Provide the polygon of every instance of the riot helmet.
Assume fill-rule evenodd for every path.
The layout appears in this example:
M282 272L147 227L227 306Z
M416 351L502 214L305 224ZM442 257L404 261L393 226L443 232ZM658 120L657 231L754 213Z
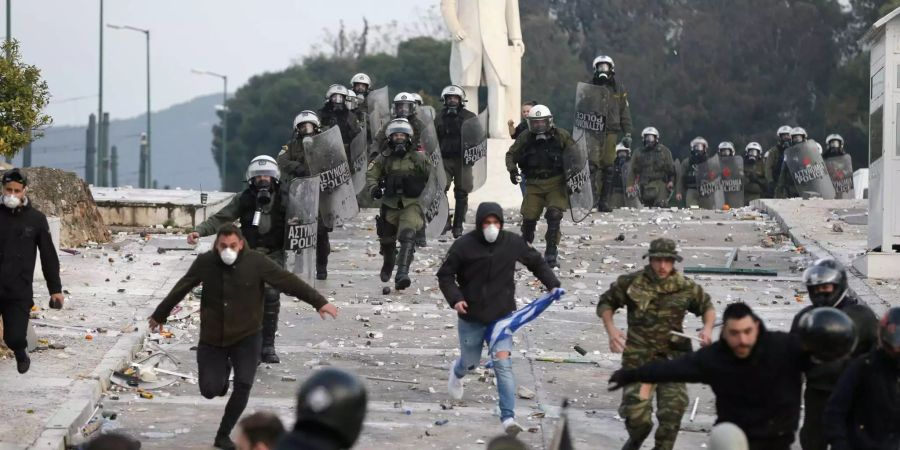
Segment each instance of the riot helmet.
M423 100L420 94L413 92L415 93L411 93L412 96L415 103L417 107L423 105Z
M801 143L805 142L807 139L807 134L804 128L799 127L792 128L790 133L791 139L791 143L795 145Z
M367 408L367 393L364 385L357 377L343 370L335 368L325 368L317 371L303 383L298 393L297 420L294 429L320 433L323 432L337 439L342 448L351 448L356 442L362 430Z
M345 105L348 110L353 111L358 108L358 104L359 98L357 94L353 91L349 89L347 96L345 100Z
M762 149L761 145L757 142L750 142L745 148L745 156L748 161L754 162L760 160L762 157Z
M357 73L351 78L350 83L352 90L358 94L362 94L364 96L368 94L371 83L371 78L367 74L363 73Z
M812 303L815 307L824 306L836 307L842 302L848 291L848 280L846 270L840 263L833 258L828 257L817 260L813 265L806 269L803 275L803 279L806 286Z
M605 83L611 80L615 73L615 64L612 58L606 55L598 55L593 61L592 66L594 70L594 79L601 83Z
M314 111L308 110L303 110L295 118L293 122L295 131L301 136L307 136L315 134L321 126L318 115Z
M891 307L884 315L879 322L879 339L882 349L895 360L895 364L900 368L900 307Z
M845 313L833 307L817 307L803 314L798 325L798 333L803 349L810 353L815 359L825 362L833 361L850 355L857 345L858 339L853 320Z
M707 153L708 147L708 143L706 139L702 137L698 136L692 140L690 144L691 150L691 155L696 157L705 156Z
M838 134L831 134L826 138L825 142L827 147L828 153L833 154L844 154L844 139Z
M645 147L655 147L659 141L659 134L658 130L654 127L647 127L643 129L641 134L643 143Z
M616 146L616 156L618 157L627 159L631 157L631 149L620 142Z
M465 91L460 86L454 85L449 85L444 88L441 93L441 101L445 108L457 110L463 106L466 102L466 98Z
M394 118L407 118L415 114L416 106L415 100L412 94L405 92L401 92L396 95L393 100L394 110Z
M386 156L392 154L402 155L409 151L414 132L413 128L408 120L403 118L397 118L389 122L385 130L385 136L388 140L388 150Z
M777 129L776 136L779 139L780 143L785 144L790 143L791 139L791 135L792 127L788 125L783 125Z
M724 156L722 157L731 156L735 156L735 149L733 143L729 141L722 141L718 146L718 152L719 156Z
M341 110L345 108L345 102L349 92L347 88L338 84L333 84L328 89L325 96L326 102L331 104L332 108L336 110Z
M246 171L246 179L252 191L256 192L258 204L262 206L266 205L270 203L272 194L276 191L279 183L279 168L275 159L268 155L260 155L252 159Z
M526 120L528 125L528 129L532 133L540 136L545 135L554 127L553 118L552 114L548 107L544 105L536 105L530 111Z

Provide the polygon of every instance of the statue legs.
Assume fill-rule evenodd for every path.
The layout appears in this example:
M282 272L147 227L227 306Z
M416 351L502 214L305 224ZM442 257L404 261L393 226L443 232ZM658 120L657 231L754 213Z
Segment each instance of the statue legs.
M508 101L507 88L503 83L499 75L488 58L484 58L483 63L484 77L487 85L489 118L488 116L488 131L491 138L509 138L509 135L506 122L508 119L507 105ZM467 109L477 114L479 113L478 90L478 86L462 86L466 94L467 100ZM512 117L518 117L515 113Z

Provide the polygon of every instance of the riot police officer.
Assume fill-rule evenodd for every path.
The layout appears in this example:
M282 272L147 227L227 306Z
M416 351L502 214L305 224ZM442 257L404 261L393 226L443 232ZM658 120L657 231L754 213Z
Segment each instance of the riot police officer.
M825 141L826 145L823 153L823 157L826 158L837 156L845 154L844 147L844 139L838 134L831 134L827 136Z
M526 187L521 209L523 220L521 230L523 238L531 244L534 240L537 223L542 211L546 210L547 230L545 236L546 245L544 258L551 267L557 267L558 247L561 237L561 221L564 213L569 207L569 202L565 176L564 153L574 149L575 143L567 131L554 126L552 113L545 105L536 105L531 110L527 119L528 130L520 134L506 154L506 166L513 184L520 183L520 170L524 174Z
M745 147L743 185L745 201L748 205L750 201L760 198L766 194L768 185L765 175L765 168L762 159L762 146L757 142L751 142Z
M362 430L367 408L367 395L365 387L359 378L343 370L335 368L326 368L316 372L302 384L298 394L297 419L293 429L278 445L277 450L322 450L351 449L356 442Z
M669 201L670 193L674 188L675 172L675 165L670 150L664 145L659 142L659 131L653 127L646 127L642 132L642 147L632 158L629 169L629 178L627 182L627 190L632 194L637 190L644 206L667 207Z
M777 129L776 134L777 142L765 152L764 156L765 160L765 176L768 184L767 191L767 195L771 197L775 196L775 188L782 170L784 159L784 151L791 146L791 134L792 127L788 125L783 125Z
M381 201L380 215L376 217L376 227L381 245L380 251L383 257L383 264L380 274L382 282L388 281L396 263L395 288L399 291L410 286L409 270L415 251L415 233L425 226L423 210L419 198L428 181L432 166L424 154L413 147L414 129L406 119L398 118L388 123L380 153L370 165L367 174L367 188L373 198ZM400 243L399 254L396 246L398 239Z
M626 196L625 182L631 158L631 149L619 142L616 147L616 158L613 165L615 175L612 180L611 189L609 199L609 206L613 209L620 208L631 205Z
M459 184L464 171L471 172L471 167L464 165L462 158L463 145L462 132L462 126L465 121L477 117L474 113L465 108L466 99L464 90L460 87L455 85L451 85L444 88L441 94L441 100L443 107L439 116L434 119L435 128L439 139L442 159L447 178L447 184L444 191L449 191L450 183L455 180L454 192L455 204L455 210L452 223L452 234L455 239L462 235L467 211L467 203L469 192L465 191Z
M347 100L349 96L349 90L345 87L338 84L334 84L329 87L325 96L326 101L322 108L318 112L321 127L323 131L335 126L340 129L341 135L348 158L350 161L349 148L350 143L353 139L361 130L356 114L347 107Z
M283 185L289 187L293 179L299 177L309 177L317 174L311 172L307 159L307 151L305 147L311 145L311 137L322 132L321 124L318 116L314 111L304 110L294 118L294 133L291 141L283 146L277 158L278 165L281 171L281 178ZM320 280L327 280L327 270L328 258L331 251L329 234L332 230L326 227L320 217L318 222L316 254L316 278Z
M680 177L678 181L678 188L676 192L676 201L680 202L684 201L685 207L699 206L700 195L699 190L700 181L698 175L703 176L697 173L697 165L705 162L708 158L708 142L704 137L697 136L690 142L690 156L681 161L682 168Z
M417 150L420 145L420 139L424 130L426 125L419 117L417 113L417 105L412 94L405 92L401 92L396 94L393 100L392 113L392 119L400 118L405 119L412 127L414 134L410 136L412 148ZM379 132L373 135L373 139L376 144L377 148L383 148L387 139L385 134L389 124L385 124Z
M271 155L256 156L250 163L246 173L247 188L239 194L233 197L229 204L200 224L187 237L188 244L195 245L200 237L215 235L221 226L239 220L244 237L249 247L264 254L281 267L285 264L284 242L285 210L283 194L280 188L279 166ZM281 362L275 350L275 337L278 325L278 318L280 307L280 292L271 285L266 285L264 297L261 362L273 364Z
M782 150L782 158L781 169L777 181L775 189L775 198L794 198L800 196L790 170L785 163L785 151L792 146L804 143L809 139L806 130L801 127L793 127L790 132L790 144Z
M598 209L602 212L609 212L608 197L602 190L611 188L615 176L613 163L616 155L616 144L620 142L630 149L632 125L627 91L624 85L616 79L615 64L612 58L606 55L601 55L594 58L592 66L594 70L591 83L606 89L607 93L606 99L607 111L602 112L605 119L605 127L606 137L600 148L590 149L590 162L595 181L595 193L594 198L598 200Z
M371 79L366 73L357 73L350 79L350 88L357 96L360 110L364 113L368 113L367 103L366 100L370 90L371 83Z

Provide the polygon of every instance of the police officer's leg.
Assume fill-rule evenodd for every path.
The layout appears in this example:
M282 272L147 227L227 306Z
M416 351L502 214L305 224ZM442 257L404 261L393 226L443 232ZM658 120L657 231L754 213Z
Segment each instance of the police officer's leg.
M828 446L824 439L823 415L826 404L831 392L815 389L811 389L807 386L804 393L804 418L803 425L800 431L800 443L803 450L827 450Z
M376 217L376 228L380 243L380 253L384 259L380 273L380 278L382 282L386 282L390 280L396 261L397 221L400 215L393 213L393 222L387 220L390 211L397 211L382 205L380 215Z
M552 267L558 267L557 257L558 255L558 245L561 239L561 221L565 212L569 207L569 201L564 182L555 188L549 190L546 195L546 208L545 218L547 221L547 230L545 236L546 247L544 257L548 264Z
M606 184L607 170L612 169L615 159L616 153L615 149L618 141L618 133L608 132L606 136L605 140L599 151L598 155L594 159L598 169L597 184L595 190L595 198L598 202L598 210L602 212L608 212L612 210L607 205L608 197L608 190L612 187Z
M3 340L9 349L14 352L17 362L17 369L20 374L26 373L30 367L30 359L27 353L27 333L30 314L30 310L33 304L31 299L23 300L7 298L0 298L0 315L2 315L3 329Z
M629 439L622 448L622 450L638 450L652 430L652 398L654 386L640 383L633 383L624 387L623 392L623 398L619 410L619 414L625 421L625 425L629 435Z
M268 364L276 364L280 363L280 359L277 354L275 348L275 338L278 327L278 318L280 310L280 291L272 286L267 284L264 293L264 309L262 335L262 340L261 361Z
M537 187L534 183L529 183L527 187L520 211L523 217L521 232L524 239L531 245L534 241L537 222L543 210L544 200L544 194Z
M454 238L459 238L463 232L463 225L465 221L468 208L468 192L458 188L454 188L455 208L453 222L452 233Z
M654 450L671 450L674 446L681 423L684 414L689 402L687 394L686 385L682 383L660 383L657 387L656 392L657 410L656 414L659 424L655 436L655 441Z
M614 207L611 204L611 198L614 193L614 187L613 189L616 174L615 169L612 165L603 168L602 179L601 196L598 203L598 211L603 212L611 212Z
M327 279L327 268L328 260L331 250L329 236L330 229L325 226L321 218L319 218L317 228L316 268L316 279L323 280Z
M395 277L395 289L402 290L410 286L411 282L409 275L410 266L413 260L415 249L414 241L416 230L424 227L423 213L421 208L417 205L409 205L398 211L398 239L400 243L400 247L397 260L397 271Z
M686 190L685 199L685 207L689 208L692 206L699 206L700 202L700 198L698 189L690 188Z

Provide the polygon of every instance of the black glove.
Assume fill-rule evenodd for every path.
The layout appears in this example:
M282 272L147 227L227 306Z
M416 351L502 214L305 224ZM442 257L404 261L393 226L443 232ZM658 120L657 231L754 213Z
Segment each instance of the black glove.
M608 387L608 391L612 391L620 389L627 385L637 381L635 371L632 369L619 369L610 376Z
M630 133L626 133L621 141L622 145L623 145L628 148L631 148L632 140L631 134Z
M509 172L511 184L518 185L521 179L519 172L511 171Z
M383 196L383 191L381 187L380 186L376 186L372 188L371 193L372 198L376 200L381 199Z

